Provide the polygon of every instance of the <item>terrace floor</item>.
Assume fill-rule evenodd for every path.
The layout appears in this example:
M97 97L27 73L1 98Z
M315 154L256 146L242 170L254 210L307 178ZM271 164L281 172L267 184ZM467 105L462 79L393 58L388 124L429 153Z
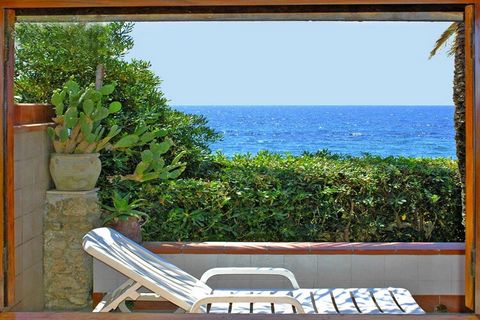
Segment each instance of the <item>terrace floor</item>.
M210 319L215 320L257 320L285 320L289 319L310 320L378 320L382 319L393 320L432 320L436 319L443 320L475 320L480 319L480 315L462 314L442 314L410 315L312 315L231 315L178 314L146 313L77 313L73 312L63 313L44 312L32 313L21 313L7 312L0 315L0 320L63 320L65 319L74 320L164 320L168 319L191 320Z

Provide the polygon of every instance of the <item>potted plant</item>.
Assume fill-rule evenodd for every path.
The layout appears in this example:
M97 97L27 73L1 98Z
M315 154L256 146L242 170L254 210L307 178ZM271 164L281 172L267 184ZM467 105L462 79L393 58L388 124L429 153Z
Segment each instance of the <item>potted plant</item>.
M103 222L105 226L112 227L134 241L140 243L142 240L141 226L148 221L148 215L144 212L136 210L141 207L145 200L143 199L138 199L131 202L129 195L122 196L119 192L115 191L111 199L113 206L109 206L102 204L103 212L106 216Z
M105 217L103 225L113 228L136 242L141 242L141 228L148 220L148 214L138 210L146 200L141 199L135 200L130 202L130 195L134 190L138 190L138 184L154 180L168 180L178 178L185 169L185 163L180 161L185 152L180 152L168 165L163 158L163 155L168 152L173 145L172 140L166 139L162 142L150 142L149 147L139 152L141 158L132 174L109 177L110 183L115 182L112 186L113 192L105 189L102 201L103 213ZM122 197L118 190L127 195ZM131 150L134 155L138 153ZM105 203L111 204L113 205L105 205Z
M55 152L51 155L50 164L50 171L57 190L70 191L90 190L94 188L101 171L101 162L99 158L99 152L104 149L121 149L147 143L157 137L149 132L142 132L141 136L137 134L125 135L112 145L111 140L122 131L118 126L112 125L107 133L103 124L106 118L115 113L120 111L122 107L121 103L117 101L109 102L109 97L115 89L115 83L105 85L99 89L95 89L93 84L83 89L73 80L68 80L62 88L55 90L52 96L51 101L55 108L56 115L53 119L55 126L48 128L48 135L52 139Z

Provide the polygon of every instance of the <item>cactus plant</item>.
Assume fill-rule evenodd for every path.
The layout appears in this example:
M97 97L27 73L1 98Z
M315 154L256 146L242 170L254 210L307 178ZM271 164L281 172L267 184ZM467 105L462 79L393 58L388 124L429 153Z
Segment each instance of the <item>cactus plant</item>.
M166 165L162 155L166 153L174 143L169 139L165 139L165 141L158 143L151 143L150 148L141 152L141 160L137 165L133 174L120 177L124 180L130 180L139 182L143 182L156 179L166 180L171 179L175 179L185 170L185 163L180 162L180 159L184 156L185 151L180 152L172 161L169 165Z
M182 154L178 155L170 165L166 165L161 155L168 151L174 143L168 139L158 144L155 139L166 136L166 131L158 129L150 132L145 125L139 125L133 133L120 135L121 130L116 124L108 128L104 126L105 119L111 115L120 111L122 107L121 102L115 101L106 104L115 89L115 83L104 85L99 90L95 89L93 84L82 89L74 80L68 80L62 88L54 91L51 101L55 108L56 116L52 119L56 125L47 129L48 134L52 140L55 151L50 160L50 171L55 184L58 190L74 191L79 190L90 190L94 188L101 171L101 162L99 158L99 152L103 150L119 150L134 154L142 154L142 160L137 166L135 173L121 178L125 180L132 180L141 182L156 179L169 179L178 177L185 168L185 164L179 161ZM133 147L142 147L150 143L150 149L140 152Z
M110 102L107 107L106 102L115 89L115 83L105 85L99 89L95 89L93 84L83 89L73 80L69 80L65 84L62 89L55 90L52 96L51 101L55 108L56 115L53 119L56 125L53 129L51 126L48 130L48 134L52 140L54 148L56 153L71 154L97 153L104 149L123 149L146 144L154 139L162 133L160 132L152 133L145 130L136 130L142 134L132 134L124 135L114 143L111 142L113 138L119 135L121 130L118 126L114 125L107 131L102 122L110 115L120 111L122 107L121 103L117 101Z

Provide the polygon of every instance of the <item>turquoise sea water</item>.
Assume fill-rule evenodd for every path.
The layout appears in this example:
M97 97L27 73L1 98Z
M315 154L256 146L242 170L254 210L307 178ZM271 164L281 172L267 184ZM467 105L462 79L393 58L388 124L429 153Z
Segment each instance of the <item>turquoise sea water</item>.
M208 120L210 126L223 134L223 140L210 145L213 151L220 150L230 156L236 153L256 153L260 150L267 150L275 152L287 152L298 155L305 151L314 152L320 150L327 149L334 153L357 155L367 153L384 156L443 157L456 158L455 151L453 117L454 106L175 106L176 109L189 113L204 115Z

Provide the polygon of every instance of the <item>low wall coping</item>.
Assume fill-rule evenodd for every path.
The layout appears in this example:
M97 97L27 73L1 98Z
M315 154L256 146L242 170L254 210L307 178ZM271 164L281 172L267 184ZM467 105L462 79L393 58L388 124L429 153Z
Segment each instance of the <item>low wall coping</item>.
M25 124L19 125L15 125L14 127L14 131L15 133L20 132L25 132L42 131L46 130L49 127L54 125L54 123L52 122L47 122L45 123Z
M149 250L157 254L257 254L280 255L337 254L392 255L465 255L465 244L461 242L388 242L384 243L348 242L144 242L143 246Z

